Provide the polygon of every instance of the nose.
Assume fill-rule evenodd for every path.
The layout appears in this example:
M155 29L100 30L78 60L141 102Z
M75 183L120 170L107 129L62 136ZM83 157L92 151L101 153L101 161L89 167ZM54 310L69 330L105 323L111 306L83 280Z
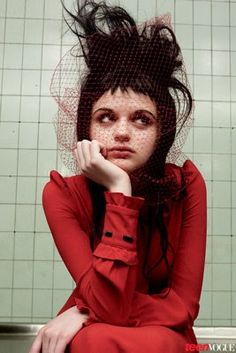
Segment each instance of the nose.
M114 128L113 136L116 141L129 141L130 139L129 123L128 122L126 118L122 119L120 119L116 121Z

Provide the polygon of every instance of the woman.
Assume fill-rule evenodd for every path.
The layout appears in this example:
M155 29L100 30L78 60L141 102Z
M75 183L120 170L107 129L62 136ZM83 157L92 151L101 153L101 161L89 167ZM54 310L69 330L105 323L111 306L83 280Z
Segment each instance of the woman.
M56 121L57 135L63 161L76 175L64 178L56 171L52 171L43 192L43 205L47 220L59 252L76 284L74 291L57 316L42 328L31 348L30 353L68 352L109 353L125 352L134 353L184 352L187 344L198 344L192 328L198 314L204 267L206 242L206 192L205 183L199 171L190 160L186 160L181 166L177 165L183 158L181 147L191 123L192 99L185 74L181 52L167 17L158 17L143 26L137 26L131 16L123 8L109 6L102 2L85 1L83 6L78 5L76 16L69 12L74 21L70 27L77 36L80 46L75 48L63 58L54 75L51 90L59 105L60 110ZM86 68L79 65L81 58L86 62Z

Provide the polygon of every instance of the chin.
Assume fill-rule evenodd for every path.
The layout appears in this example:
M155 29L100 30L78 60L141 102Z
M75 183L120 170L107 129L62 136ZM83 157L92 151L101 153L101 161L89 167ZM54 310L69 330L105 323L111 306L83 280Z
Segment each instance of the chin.
M135 165L130 160L126 159L122 159L121 158L117 159L111 159L110 161L123 170L128 173L130 173L136 169L138 167Z

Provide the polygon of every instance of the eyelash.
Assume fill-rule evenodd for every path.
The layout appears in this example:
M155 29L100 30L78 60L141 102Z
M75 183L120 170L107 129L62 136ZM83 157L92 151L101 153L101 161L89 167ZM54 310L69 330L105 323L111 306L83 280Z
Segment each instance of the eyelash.
M134 116L134 120L136 120L140 119L145 118L146 121L145 124L141 124L143 125L147 125L151 124L151 119L148 117L144 115L139 115L135 117ZM113 118L114 120L114 116L110 115L106 113L107 114L104 114L100 115L98 119L100 123L101 122L103 122L101 121L105 118L103 117L109 117L109 119Z

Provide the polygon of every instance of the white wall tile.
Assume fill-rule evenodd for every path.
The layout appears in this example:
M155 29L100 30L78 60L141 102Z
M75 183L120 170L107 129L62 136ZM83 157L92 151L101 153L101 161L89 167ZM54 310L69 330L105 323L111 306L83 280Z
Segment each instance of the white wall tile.
M53 280L53 264L52 262L40 261L35 261L34 264L34 282L33 284L34 288L49 288L47 289L52 288Z
M61 21L62 15L62 7L61 3L56 0L45 1L44 14L44 18L56 19L60 19Z
M137 14L137 21L140 23L154 17L156 14L157 16L156 9L156 0L150 0L147 7L147 4L145 0L139 0L137 4L138 9Z
M37 162L37 151L35 150L19 150L19 159L18 172L19 176L35 176L36 172Z
M213 102L213 127L230 127L231 123L230 118L230 103L228 102Z
M18 138L18 125L20 125L16 122L0 122L0 148L17 148Z
M213 181L213 207L222 207L230 208L231 206L231 187L229 182L217 181Z
M43 122L52 122L55 115L57 111L58 107L58 106L55 100L51 97L41 97L40 100L40 121Z
M0 150L0 161L1 171L1 175L5 176L14 175L16 174L17 166L17 150L9 149L3 149L5 150Z
M39 120L39 97L35 96L23 96L21 99L21 121L24 122L35 122Z
M41 90L40 94L44 96L50 96L50 92L49 89L53 73L53 71L41 71Z
M5 38L6 30L6 20L5 18L3 19L0 18L0 41L3 42L4 42Z
M214 25L218 25L227 26L229 23L229 4L226 2L212 2L212 24Z
M229 209L219 208L215 208L212 210L213 222L213 234L216 235L230 235L231 233L231 210Z
M211 153L212 147L212 143L211 139L212 133L211 128L205 127L196 127L194 130L194 151L198 153L200 152L203 153Z
M33 205L16 205L16 228L15 226L16 231L27 231L31 232L34 231L35 211L35 206Z
M42 193L44 185L49 181L48 175L47 177L41 177L37 176L37 195L36 202L37 204L41 204L42 202Z
M219 263L229 263L232 261L231 256L231 237L223 236L222 237L214 236L213 238L212 236L213 244L213 261L215 264ZM229 271L229 269L227 266L226 270ZM217 268L216 268L212 271L217 270Z
M236 39L235 41L236 35L236 27L230 27L230 49L235 51L236 49Z
M38 70L23 70L22 75L22 94L27 95L39 95L40 89L40 71Z
M207 180L211 180L212 178L212 170L211 155L209 154L196 154L195 152L194 157L194 161L203 175L204 179Z
M37 2L34 0L27 0L26 3L26 17L31 18L43 18L43 15L44 1L37 1ZM45 4L48 3L46 0Z
M236 208L236 182L232 182L232 207Z
M231 157L232 167L232 180L236 180L236 155L232 155Z
M15 19L7 18L6 20L6 24L5 41L8 43L23 43L24 25L24 20L22 19Z
M226 319L230 317L231 315L231 294L230 292L222 291L216 291L212 293L213 297L213 318L216 319Z
M205 50L195 50L194 53L194 73L197 74L205 74L210 75L211 73L212 68L211 67L211 51Z
M40 322L44 322L45 321L41 318L44 316L46 316L51 317L52 313L52 309L51 305L52 301L52 290L44 289L37 289L33 291L33 315L36 319L38 317L40 318Z
M30 289L15 289L13 292L13 315L16 317L23 316L31 316L31 310L32 294L32 290Z
M211 50L211 27L209 26L203 26L197 25L195 26L194 27L194 39L193 37L194 43L194 49L202 49Z
M5 17L6 15L6 0L0 0L0 17Z
M27 123L21 122L20 125L19 144L19 148L29 148L36 149L38 145L38 134L39 124L37 123L25 122Z
M36 218L35 231L38 232L50 232L46 219L45 215L43 211L42 205L36 205Z
M3 203L15 203L16 191L16 177L6 176L0 176L0 202Z
M230 61L229 52L213 51L213 75L229 75L230 71Z
M191 25L184 25L176 24L175 27L175 32L177 40L177 41L181 47L181 48L186 49L191 49L193 46L193 29Z
M228 77L213 76L213 100L228 101L230 100L230 78Z
M5 44L4 53L4 63L3 67L7 69L21 69L22 65L22 58L23 48L22 44Z
M56 165L56 161L57 155L56 151L40 150L38 154L38 174L41 176L48 176L50 171L50 170L55 169Z
M187 72L187 74L192 74L193 72L193 53L192 51L187 49L183 49L182 52L183 58Z
M231 158L230 154L214 154L213 157L213 180L228 180L228 182L231 178Z
M212 103L210 102L197 101L195 104L194 117L195 118L194 122L194 126L206 126L210 127L212 125L212 121L211 117L212 113L211 114L212 108Z
M176 3L176 8L175 17L176 23L179 23L192 24L192 17L193 3L190 1L185 0L181 0L177 2Z
M29 232L25 233L21 232L16 232L15 235L14 257L15 260L33 260L33 254L34 234ZM30 286L32 285L32 277L31 279ZM32 262L30 262L31 267L32 266ZM29 263L27 262L23 262L27 264ZM18 263L17 261L16 265L16 267Z
M208 1L198 1L194 0L193 2L194 10L194 22L195 24L204 25L210 25L211 23L211 3Z
M213 153L230 153L231 147L231 130L228 128L213 128Z
M28 45L24 45L23 64L23 68L26 69L39 69L41 68L42 54L42 46L38 44L26 44Z
M1 243L0 252L0 259L2 260L13 259L13 255L14 239L14 233L12 232L1 232L0 235L0 245ZM1 303L1 299L0 301Z
M7 0L7 17L15 17L19 18L20 17L24 17L25 0L17 0L17 2L14 0Z
M12 289L0 289L0 307L1 315L4 316L10 316L11 314L11 303L12 293Z
M12 95L13 96L2 96L2 104L1 117L2 121L9 121L7 122L14 121L19 121L20 115L20 96L16 96Z
M71 288L72 290L72 279L68 271L65 267L63 262L61 261L59 262L55 262L54 265L54 272L53 281L54 279L53 287L57 289L62 288Z
M30 288L32 287L33 273L33 262L31 261L25 261L21 260L23 261L17 261L15 262L14 271L14 287L21 288Z
M236 234L236 209L231 209L232 219L232 235L235 236Z
M43 35L43 21L41 20L26 19L25 22L25 27L24 42L27 43L36 44L40 44L42 43Z
M50 69L50 70L54 70L59 62L60 60L60 46L44 45L43 48L43 53L42 64L43 70Z
M212 26L212 49L215 50L229 50L229 27L216 26Z
M31 204L35 202L36 184L36 178L34 177L21 177L19 176L17 180L17 203L26 204Z
M57 146L56 135L55 133L53 124L47 124L41 123L39 126L39 148L42 149L56 149Z
M13 269L13 262L9 260L0 260L0 287L5 288L10 288L12 287Z
M43 43L46 44L54 44L52 45L58 44L58 46L61 42L61 21L57 20L44 20L44 30Z
M53 253L54 243L51 234L45 233L36 233L35 236L35 240L34 255L35 260L53 260Z
M3 77L3 85L2 92L3 94L12 95L20 95L21 91L21 71L19 70L4 70Z
M235 15L236 11L236 3L230 2L229 7L230 5L230 25L232 26L236 26L236 19Z
M232 101L236 101L236 77L232 77L230 78L231 84L231 94L230 98Z
M194 76L194 95L196 100L211 100L212 91L211 76Z

